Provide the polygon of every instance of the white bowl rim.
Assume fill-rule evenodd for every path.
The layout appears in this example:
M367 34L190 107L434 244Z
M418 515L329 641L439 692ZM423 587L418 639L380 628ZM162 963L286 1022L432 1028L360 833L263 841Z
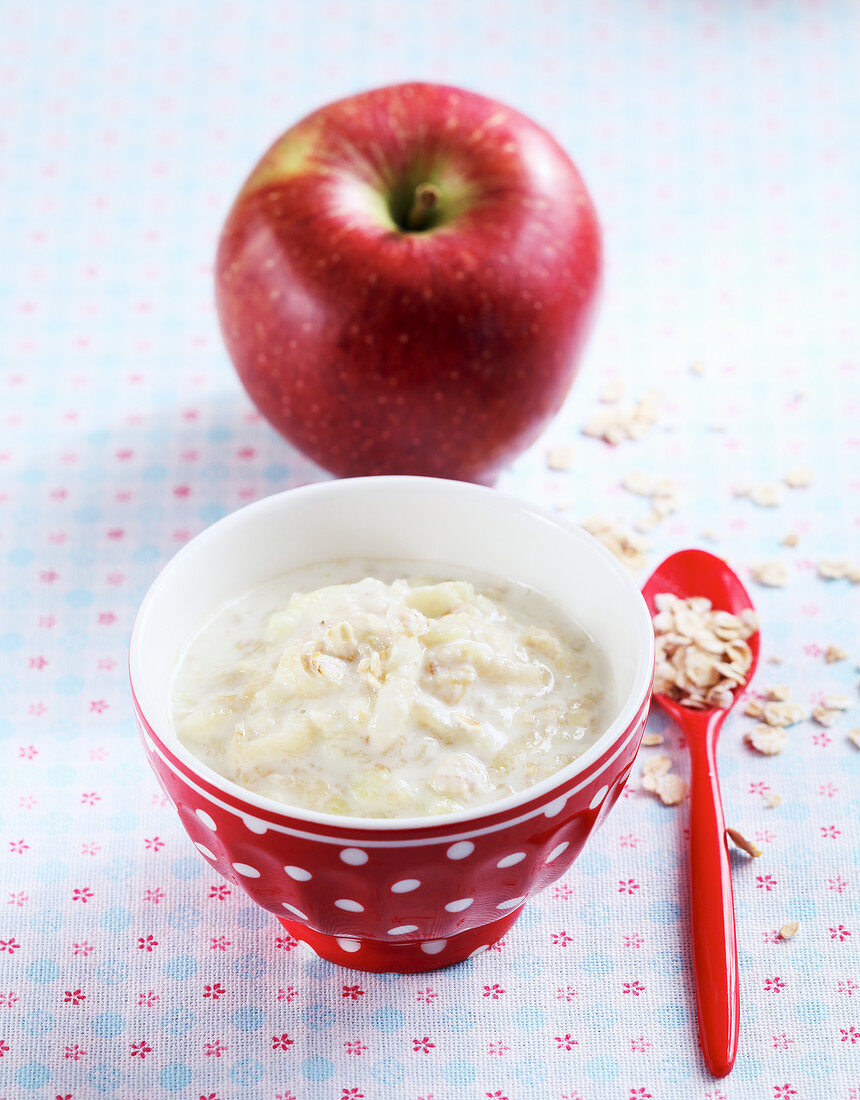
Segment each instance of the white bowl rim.
M382 475L311 483L272 494L237 509L204 528L169 559L157 575L141 603L132 628L129 646L129 674L132 694L148 726L169 751L195 775L235 799L243 801L262 812L314 825L365 831L418 831L465 824L517 809L544 796L550 801L555 791L586 770L610 748L618 744L629 731L650 693L654 664L654 635L651 617L644 600L628 569L604 546L580 526L551 511L508 492L467 482L406 475ZM209 767L181 743L172 727L160 732L150 723L135 685L135 674L146 660L139 643L143 624L156 602L165 577L184 558L200 552L229 527L242 524L250 513L279 507L285 497L317 495L322 498L344 492L357 491L371 483L378 489L406 483L435 486L437 491L483 496L489 493L509 508L551 524L588 545L590 552L621 580L622 587L630 597L631 624L638 636L638 662L631 689L613 721L588 750L570 764L532 786L507 797L455 813L410 817L380 818L350 816L305 809L261 795L231 781Z

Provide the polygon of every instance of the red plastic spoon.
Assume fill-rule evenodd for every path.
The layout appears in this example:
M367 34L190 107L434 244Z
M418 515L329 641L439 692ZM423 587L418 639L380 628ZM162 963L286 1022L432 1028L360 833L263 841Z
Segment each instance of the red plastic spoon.
M705 1060L713 1077L724 1077L732 1070L737 1050L739 1018L738 967L732 886L724 819L715 758L717 738L729 709L691 710L656 692L654 698L683 730L691 758L690 823L690 873L692 944L700 1041ZM684 599L696 596L708 597L714 608L738 614L754 605L739 579L722 559L701 550L684 550L671 556L659 566L643 588L643 595L653 616L655 612L655 595L667 592ZM744 687L749 683L757 664L759 649L758 631L748 641L753 658ZM734 693L734 703L743 688Z

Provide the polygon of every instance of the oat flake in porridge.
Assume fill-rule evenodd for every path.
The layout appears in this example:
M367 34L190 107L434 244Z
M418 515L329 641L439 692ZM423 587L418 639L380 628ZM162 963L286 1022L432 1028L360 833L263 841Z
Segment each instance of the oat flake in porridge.
M247 789L291 805L343 815L384 818L440 814L482 805L525 789L566 766L592 746L614 717L614 686L606 658L581 627L559 615L545 598L524 586L487 577L450 580L451 569L401 562L346 561L299 570L256 588L215 613L189 640L174 675L171 700L173 725L182 744L217 772Z

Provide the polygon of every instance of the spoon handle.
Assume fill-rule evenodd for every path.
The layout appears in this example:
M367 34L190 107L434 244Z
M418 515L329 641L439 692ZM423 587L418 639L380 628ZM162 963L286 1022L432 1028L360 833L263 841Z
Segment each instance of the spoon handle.
M716 739L724 714L714 712L703 735L689 738L691 761L690 834L690 875L692 942L700 1041L705 1060L713 1077L725 1077L731 1070L736 1056L739 1024L738 964L732 886L724 817L715 760Z

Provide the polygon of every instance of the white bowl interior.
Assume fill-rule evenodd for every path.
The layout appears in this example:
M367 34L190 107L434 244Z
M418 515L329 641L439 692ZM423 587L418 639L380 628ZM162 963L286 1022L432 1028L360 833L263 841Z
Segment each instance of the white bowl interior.
M563 774L575 771L633 718L647 691L653 660L653 632L645 603L625 568L590 535L555 515L497 491L463 483L411 477L378 477L328 482L274 495L229 515L193 539L166 566L143 601L132 635L129 670L137 699L151 726L175 754L222 787L233 787L185 750L173 734L169 712L169 685L178 657L189 636L219 605L294 568L350 557L426 560L513 579L534 587L585 628L607 654L616 685L617 718L595 746ZM270 801L243 791L248 800L269 807ZM291 809L295 816L318 816ZM403 826L403 820L391 819L387 824Z

